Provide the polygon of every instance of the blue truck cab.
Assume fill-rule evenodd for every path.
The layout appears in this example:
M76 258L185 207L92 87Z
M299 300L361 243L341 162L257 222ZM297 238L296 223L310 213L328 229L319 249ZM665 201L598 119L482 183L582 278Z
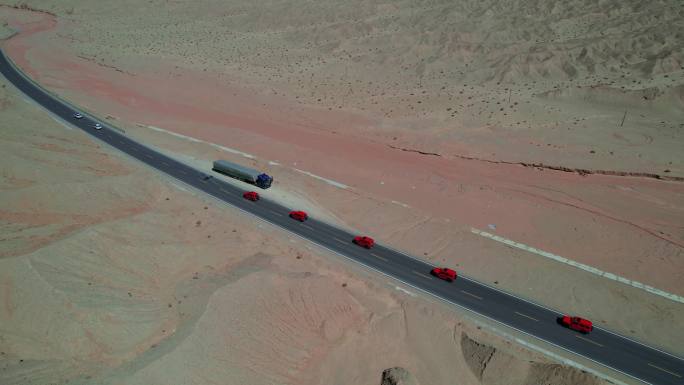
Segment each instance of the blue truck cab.
M259 174L255 183L257 186L263 189L266 189L270 187L272 183L273 179L272 177L264 173L260 174L260 176Z

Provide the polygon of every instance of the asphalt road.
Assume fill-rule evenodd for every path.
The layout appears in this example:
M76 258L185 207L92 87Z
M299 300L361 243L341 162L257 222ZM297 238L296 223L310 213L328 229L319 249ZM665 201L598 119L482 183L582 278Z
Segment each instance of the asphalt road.
M406 285L425 292L457 306L463 307L502 324L613 369L642 382L657 384L684 384L684 360L601 328L596 328L587 336L559 326L556 321L560 313L478 282L462 275L452 284L432 277L429 273L433 266L423 261L379 244L369 250L357 246L351 242L355 235L312 218L303 223L288 218L289 209L265 198L255 203L242 198L242 192L255 188L246 184L243 189L215 178L204 180L205 176L213 173L209 170L197 170L157 152L129 138L104 122L101 130L94 130L95 119L87 115L79 120L73 118L75 109L52 96L20 74L2 52L0 56L0 72L21 91L53 114L81 129L88 134L180 181L334 252L399 281Z

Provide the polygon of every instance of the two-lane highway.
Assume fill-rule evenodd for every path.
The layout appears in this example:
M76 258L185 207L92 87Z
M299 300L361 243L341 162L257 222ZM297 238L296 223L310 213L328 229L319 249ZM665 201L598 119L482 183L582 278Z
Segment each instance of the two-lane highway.
M211 171L195 169L155 151L129 138L106 123L100 131L94 128L97 119L87 115L80 119L74 119L75 108L54 97L20 73L2 51L0 58L0 72L21 91L53 114L81 129L88 134L158 170L180 181L327 249L409 286L551 344L606 366L642 382L657 384L684 384L684 361L678 357L645 345L604 329L596 327L592 333L584 335L560 326L556 321L560 313L484 284L462 275L453 283L448 283L430 275L431 264L378 243L369 251L350 242L355 235L314 218L302 223L287 217L290 209L268 199L252 202L242 198L244 190L215 177L207 178Z

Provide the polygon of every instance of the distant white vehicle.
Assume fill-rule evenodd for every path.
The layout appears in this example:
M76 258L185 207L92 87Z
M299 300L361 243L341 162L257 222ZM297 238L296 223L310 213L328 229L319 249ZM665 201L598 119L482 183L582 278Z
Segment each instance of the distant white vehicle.
M98 130L102 129L102 125L100 123L96 123L94 126L95 129Z
M84 116L80 113L76 112L77 113L74 113L73 117L76 119L82 119L83 117Z

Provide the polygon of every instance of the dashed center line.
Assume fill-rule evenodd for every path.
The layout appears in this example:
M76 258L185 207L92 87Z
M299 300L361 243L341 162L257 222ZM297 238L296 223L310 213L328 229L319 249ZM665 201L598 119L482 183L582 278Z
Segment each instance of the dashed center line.
M348 242L339 239L335 237L332 239L334 239L339 242L345 244Z
M169 167L168 166L170 165L166 162L162 161L161 163L165 166Z
M540 321L539 320L527 315L520 313L516 311L515 314L519 315L520 316L525 317L532 320L536 321Z
M226 194L230 194L228 191L222 188L221 187L220 191Z
M154 159L153 158L150 154L145 154L146 157L150 159Z
M272 210L269 210L270 212L274 214L279 216L283 216L282 214Z
M652 367L667 373L678 378L682 378L682 376L676 373L660 367L650 363L647 364Z
M386 262L387 262L387 259L374 253L369 253L373 256Z
M304 224L302 224L302 226L307 228L311 230L314 230L312 227Z
M413 273L420 276L424 278L430 279L434 279L433 278L425 274L414 270Z
M461 292L465 294L473 297L479 300L482 300L483 298L474 294L471 293L464 290L461 290Z
M119 139L119 143L122 145L125 145L125 142L120 140Z
M601 347L605 346L601 344L587 338L578 335L574 335L578 338L591 343Z

